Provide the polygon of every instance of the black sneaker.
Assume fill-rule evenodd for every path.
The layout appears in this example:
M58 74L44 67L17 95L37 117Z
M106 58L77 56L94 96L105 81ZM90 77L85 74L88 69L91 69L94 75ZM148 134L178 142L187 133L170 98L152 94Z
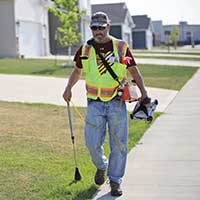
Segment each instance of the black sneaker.
M105 176L106 170L103 170L97 169L95 176L94 180L95 178L95 182L97 185L101 185L105 182L106 178Z
M123 194L121 188L120 189L120 184L112 181L110 180L111 194L111 196L121 196Z

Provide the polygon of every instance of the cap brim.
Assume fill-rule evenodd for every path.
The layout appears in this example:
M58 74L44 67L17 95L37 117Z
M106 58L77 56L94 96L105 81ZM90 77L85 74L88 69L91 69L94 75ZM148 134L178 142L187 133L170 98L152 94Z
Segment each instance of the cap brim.
M92 24L91 22L90 27L95 26L99 26L106 27L107 25L107 23L103 23L95 22L93 23Z

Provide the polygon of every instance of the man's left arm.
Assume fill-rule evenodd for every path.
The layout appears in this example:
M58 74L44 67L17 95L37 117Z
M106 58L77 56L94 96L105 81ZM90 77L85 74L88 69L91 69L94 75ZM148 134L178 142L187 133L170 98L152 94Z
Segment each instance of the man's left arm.
M137 85L140 90L142 96L141 97L142 100L146 98L147 96L147 92L145 88L144 82L142 78L142 76L136 65L134 66L130 66L129 65L128 70L132 77L135 81Z
M142 100L146 98L147 96L147 91L146 91L144 82L141 74L134 59L132 54L129 48L127 48L126 55L127 57L131 58L130 62L127 64L127 68L132 77L135 81L140 90L142 97L141 95Z

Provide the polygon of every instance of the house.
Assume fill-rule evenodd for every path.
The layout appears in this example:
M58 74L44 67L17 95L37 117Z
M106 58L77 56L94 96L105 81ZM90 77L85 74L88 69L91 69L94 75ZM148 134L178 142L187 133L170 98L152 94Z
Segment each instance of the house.
M178 25L165 25L163 26L164 32L164 36L171 34L172 31L174 26L178 27L179 31L179 39L178 44L181 45L196 44L200 44L200 25L191 25L184 21L180 21Z
M100 11L105 12L108 16L110 20L110 35L111 35L119 39L121 39L125 41L132 47L132 28L134 27L134 23L127 7L125 3L113 3L109 4L96 4L92 5L92 13L94 13Z
M48 17L48 7L52 1L48 0L0 0L0 45L0 57L31 57L48 55L49 53L48 20L47 15Z
M147 15L138 15L136 16L132 16L133 22L134 22L136 26L132 29L132 41L133 45L132 45L134 49L151 49L153 45L153 28L151 20Z
M158 46L161 45L162 42L160 42L165 40L164 36L164 32L162 22L161 20L156 20L158 21L152 21L152 23L154 31L154 46Z
M191 25L184 21L180 21L179 24L164 25L163 26L162 21L153 21L153 25L155 32L156 35L160 35L160 43L164 44L167 40L172 31L174 26L178 27L179 33L179 39L178 43L179 45L194 44L200 44L200 25Z
M84 9L86 11L86 15L81 17L81 18L79 21L79 31L82 35L82 37L79 42L74 45L71 50L71 54L74 54L77 49L81 44L85 42L90 38L91 38L91 32L89 28L90 23L91 11L91 7L90 0L77 0L78 6L80 9L80 10ZM56 37L56 33L55 35L56 30L60 25L59 19L52 13L50 12L48 13L49 21L49 28L50 46L50 50L51 54L55 55L57 54L61 55L65 55L68 54L68 48L66 47L61 46L59 42Z

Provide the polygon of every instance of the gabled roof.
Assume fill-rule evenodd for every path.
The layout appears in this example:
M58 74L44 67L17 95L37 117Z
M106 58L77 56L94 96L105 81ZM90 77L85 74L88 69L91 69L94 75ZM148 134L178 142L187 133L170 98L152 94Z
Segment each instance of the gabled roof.
M116 24L123 23L124 23L125 19L127 15L128 9L125 3L111 3L109 4L93 4L92 7L92 13L94 13L100 11L105 12L108 16L111 21L111 25L113 23L118 23Z
M150 25L151 21L152 20L148 17L146 16L148 15L138 15L136 16L132 16L132 18L135 24L136 25L134 29L148 29Z

